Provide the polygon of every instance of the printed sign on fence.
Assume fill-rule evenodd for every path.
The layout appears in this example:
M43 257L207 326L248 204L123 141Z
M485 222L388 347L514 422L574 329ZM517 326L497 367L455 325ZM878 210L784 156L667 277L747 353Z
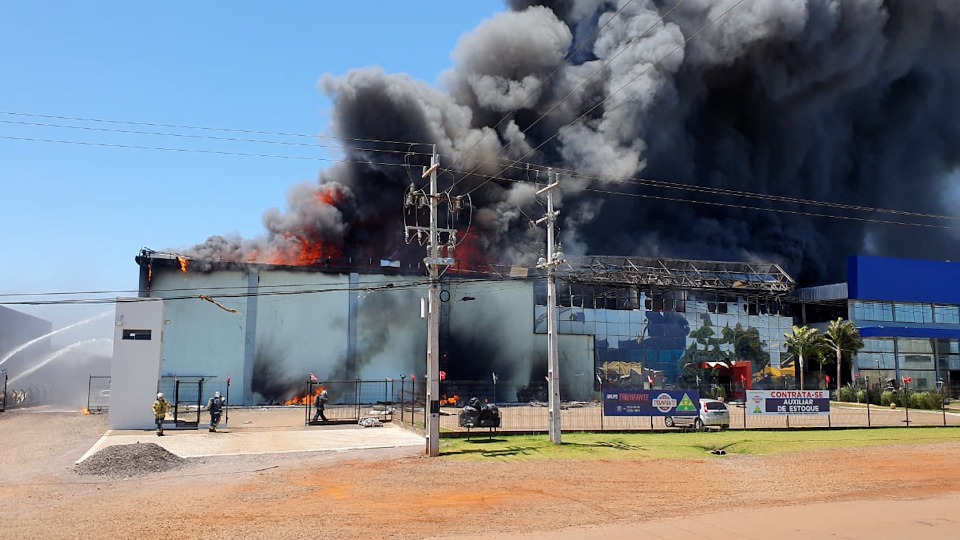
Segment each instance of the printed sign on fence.
M609 390L604 392L604 415L609 416L692 416L698 414L699 395L697 391L676 391L633 389L624 388L625 389Z
M747 397L746 408L748 414L755 415L830 415L830 392L825 390L749 390L745 392Z

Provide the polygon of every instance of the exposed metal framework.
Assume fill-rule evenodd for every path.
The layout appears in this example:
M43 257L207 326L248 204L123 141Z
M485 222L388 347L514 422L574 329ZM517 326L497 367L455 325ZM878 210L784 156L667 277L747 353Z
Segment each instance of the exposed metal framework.
M579 283L677 289L705 289L738 293L757 293L767 295L784 295L794 290L795 282L779 265L771 263L757 263L683 260L677 259L600 256L567 257L567 264L558 269L565 281Z

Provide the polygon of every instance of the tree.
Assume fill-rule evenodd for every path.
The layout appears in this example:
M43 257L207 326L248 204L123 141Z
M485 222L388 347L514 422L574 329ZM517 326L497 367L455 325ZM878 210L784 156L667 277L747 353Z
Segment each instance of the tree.
M800 389L804 390L803 379L804 358L814 356L822 350L823 346L823 336L819 334L818 330L805 326L801 327L793 326L792 332L784 335L785 339L784 345L789 353L797 357L799 363L798 367L800 380Z
M759 329L752 327L747 327L745 330L739 323L732 329L726 326L722 330L723 341L732 345L733 360L749 360L753 367L754 371L761 371L769 365L770 359L770 354L763 349L767 346L760 338Z
M837 387L839 391L841 384L841 364L843 352L850 352L851 355L857 352L865 346L857 328L851 322L842 320L842 317L836 320L831 322L824 336L824 345L835 353L837 365Z

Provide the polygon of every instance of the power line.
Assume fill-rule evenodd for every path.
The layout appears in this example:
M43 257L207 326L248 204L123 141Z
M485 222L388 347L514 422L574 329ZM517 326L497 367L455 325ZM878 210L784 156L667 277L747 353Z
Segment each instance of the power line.
M152 150L183 153L193 153L236 156L316 161L320 161L340 163L352 163L383 166L392 166L405 167L405 163L398 163L378 162L370 160L353 160L326 158L313 156L302 156L229 151L215 150L135 145L130 145L115 143L109 143L85 141L76 141L56 139L48 139L0 135L0 139L61 144L67 144L143 150Z
M941 225L912 222L884 220L851 216L810 212L805 211L751 206L709 201L701 201L645 194L604 190L596 188L583 188L582 191L594 192L602 194L626 196L685 203L698 204L748 210L756 210L797 215L859 221L890 225L896 225L948 229L956 229L960 226ZM953 220L958 218L950 216L939 216L931 214L924 214L896 211L888 211L892 213L901 213L918 217L927 217ZM526 181L493 175L477 175L488 178L487 182L494 179L517 183L522 183ZM763 194L755 194L757 198L764 198ZM809 201L809 204L822 204L815 201ZM883 209L875 209L876 212L883 212ZM865 207L851 207L855 208L867 208ZM775 196L770 199L776 200ZM827 205L832 203L821 203Z
M876 213L883 213L922 218L958 221L960 217L953 216L847 204L712 187L692 185L638 178L629 178L616 181L623 183L631 183L644 186L733 196L772 201L821 206L847 210ZM198 153L247 157L259 157L363 164L368 165L409 167L407 164L359 160L334 159L311 156L302 156L211 150L191 148L179 148L82 141L77 141L8 136L0 135L0 139L63 144L189 153ZM882 220L851 218L814 213L784 210L781 212L820 217L836 217L840 219L858 219L864 221L887 224L938 227L938 226ZM489 179L466 194L468 195L491 180L496 179L514 182L522 181L496 175L479 175L474 171L468 172L451 169L443 169L448 172L485 177ZM602 177L581 173L568 169L557 169L569 176L604 181ZM501 173L510 168L521 169L520 165L539 167L538 165L517 160L504 168ZM748 206L701 202L700 204L711 204L736 208L779 211ZM593 188L584 190L604 193L639 196L643 195L620 192L606 191ZM655 197L651 195L644 197L697 203L684 199L674 199L667 197ZM362 148L367 151L400 153L401 151L382 150ZM426 153L403 151L407 155L426 155Z
M749 210L756 210L779 213L857 221L891 225L909 226L942 229L960 229L960 226L940 225L911 222L886 220L831 214L826 214L796 210L767 208L743 205L739 205L709 201L702 201L650 195L602 190L591 188L585 188L584 191L606 194L621 195L658 200L715 206Z
M413 152L409 150L392 150L363 147L280 141L274 141L259 139L251 139L202 135L154 132L83 126L76 126L35 122L0 120L0 123L40 127L48 127L62 129L74 129L101 132L154 136L161 136L207 140L264 144L318 148L329 148L345 150L353 150L410 155L431 155L425 152ZM406 143L412 146L419 143Z
M429 282L424 279L403 284L380 284L373 286L341 286L307 289L260 291L225 292L213 295L202 295L220 299L243 299L253 297L293 296L300 295L345 292L368 293L412 290L427 286ZM0 305L41 306L62 305L114 305L119 303L145 301L160 299L166 301L199 300L202 293L216 289L204 288L175 289L179 292L193 291L199 294L182 294L171 296L154 296L138 298L86 298L47 300L26 300L20 301L0 300ZM512 277L450 278L441 284L457 286L465 284L487 285L500 284L506 281L526 281L533 280L532 275L522 277ZM166 291L161 290L152 290L151 295ZM15 294L9 293L2 296L18 296ZM491 291L505 289L485 289ZM482 273L474 270L470 273Z
M622 179L614 179L577 172L571 169L552 168L556 171L572 177L611 183L626 183L658 188L707 193L782 202L819 206L874 213L884 213L916 217L954 221L960 220L960 216L945 215L848 204L763 193L695 185L633 177ZM493 179L500 179L515 182L524 182L521 180L516 180L504 177L489 176ZM532 163L520 162L528 166L540 167ZM510 166L515 169L523 169L517 166ZM450 171L456 173L461 173L464 171Z
M0 115L5 115L89 122L128 125L134 125L161 128L186 129L225 132L296 137L315 139L320 138L350 141L405 145L415 144L420 145L428 145L431 143L421 143L406 141L395 141L383 139L355 138L316 134L316 135L297 133L215 127L175 124L154 123L137 121L114 120L97 118L65 116L11 111L0 111Z

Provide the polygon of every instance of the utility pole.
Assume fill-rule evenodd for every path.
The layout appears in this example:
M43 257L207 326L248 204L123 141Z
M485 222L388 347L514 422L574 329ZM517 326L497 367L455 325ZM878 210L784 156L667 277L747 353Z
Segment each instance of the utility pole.
M547 240L546 259L541 258L537 266L547 270L547 315L548 365L548 383L549 433L551 442L555 444L562 444L558 359L558 318L556 294L556 283L555 270L557 265L562 262L563 256L562 252L557 251L554 235L554 225L558 213L554 209L553 189L559 187L559 181L552 178L552 170L548 170L548 185L537 191L537 195L547 192L547 211L545 216L536 221L537 224L547 223Z
M440 311L440 268L452 265L454 261L452 257L453 249L456 243L456 229L438 229L438 215L439 205L444 197L438 193L437 178L439 159L434 145L430 167L425 167L421 178L430 178L429 194L411 190L406 197L405 206L413 207L414 211L425 204L429 207L429 228L417 226L405 226L405 233L408 243L411 230L415 232L418 240L427 235L427 256L424 260L428 270L429 286L427 309L427 387L426 400L428 409L426 419L426 454L431 457L439 456L440 407L439 396L439 333ZM446 234L448 239L446 246L448 257L441 257L440 234ZM447 199L451 206L459 207L460 198Z

